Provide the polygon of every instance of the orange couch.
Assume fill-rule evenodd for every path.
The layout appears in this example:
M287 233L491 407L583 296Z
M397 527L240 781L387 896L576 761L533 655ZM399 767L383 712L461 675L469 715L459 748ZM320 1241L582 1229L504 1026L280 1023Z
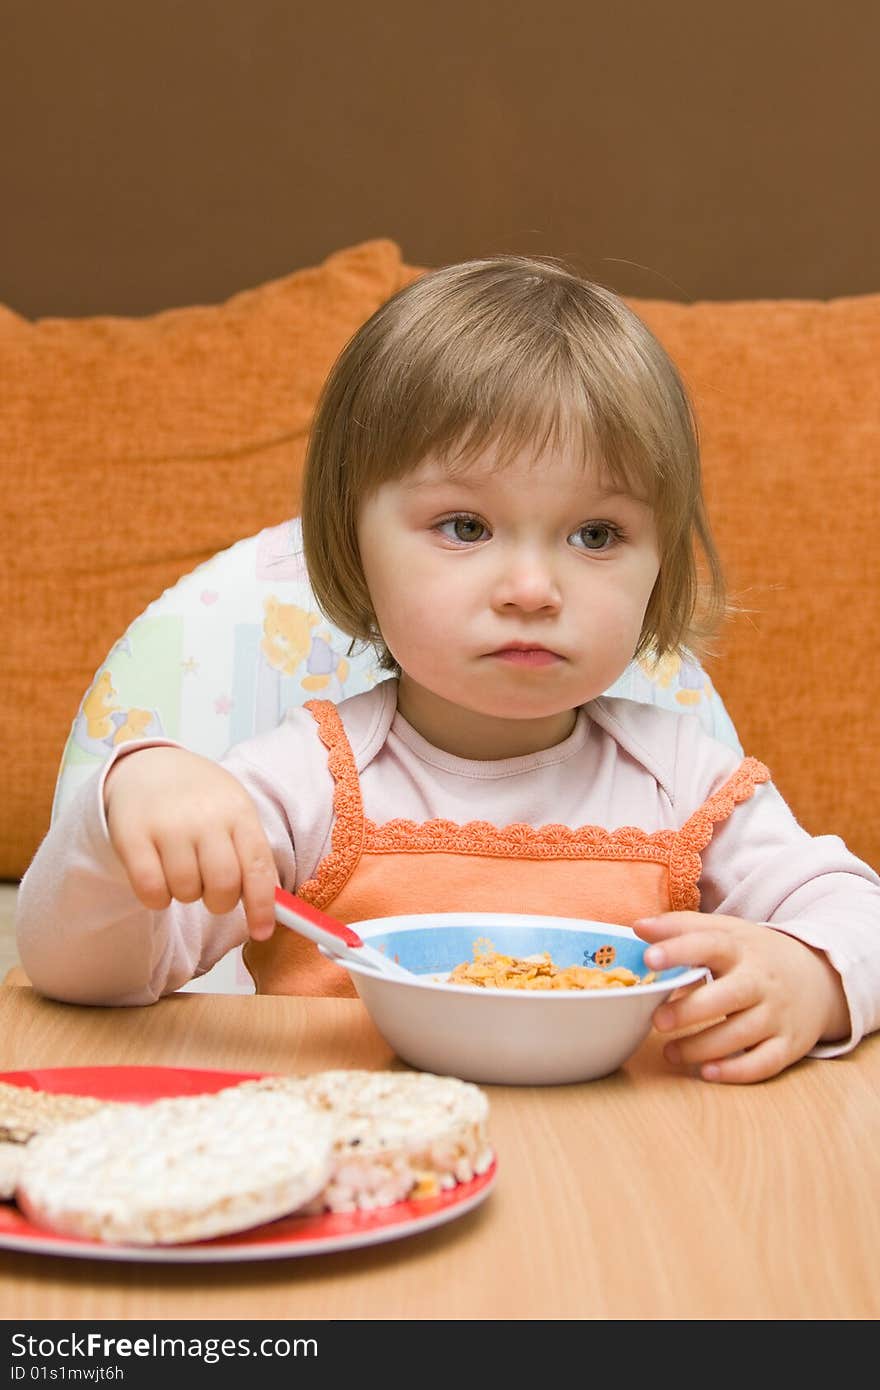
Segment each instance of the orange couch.
M212 553L296 512L306 436L321 383L342 344L381 302L417 274L390 240L342 250L316 266L240 294L222 305L171 310L148 318L26 319L0 307L0 455L3 469L0 730L4 796L0 800L0 878L18 879L47 827L57 766L78 702L110 646L151 599ZM880 294L823 302L633 303L676 359L691 390L701 431L708 503L739 614L730 622L709 668L748 751L766 761L802 823L813 833L839 832L856 852L880 868L880 830L870 797L880 781L880 748L872 726L880 641Z

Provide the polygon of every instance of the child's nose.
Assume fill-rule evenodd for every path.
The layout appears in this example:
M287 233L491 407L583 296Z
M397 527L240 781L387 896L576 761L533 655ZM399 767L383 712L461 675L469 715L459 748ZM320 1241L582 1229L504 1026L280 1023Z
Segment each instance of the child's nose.
M556 610L561 606L561 595L558 583L551 566L539 556L530 554L510 557L496 579L493 598L494 606L500 609L515 607L527 612L537 612L545 609Z

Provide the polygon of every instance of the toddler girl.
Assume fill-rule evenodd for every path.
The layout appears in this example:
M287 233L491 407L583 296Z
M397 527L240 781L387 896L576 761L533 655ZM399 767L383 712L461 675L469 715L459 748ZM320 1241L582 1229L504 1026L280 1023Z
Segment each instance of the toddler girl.
M723 611L722 583L702 503L697 441L685 391L663 348L616 296L550 263L505 256L446 268L423 277L383 306L353 338L329 377L314 423L306 471L303 522L306 559L319 604L337 626L376 647L389 679L337 706L318 699L290 712L279 729L233 748L221 766L163 741L127 743L52 827L22 884L18 924L21 959L37 990L80 1003L145 1004L177 988L240 944L259 991L353 994L349 977L310 943L272 924L276 881L347 922L408 912L510 910L622 922L648 941L647 966L708 965L713 980L660 1006L654 1020L659 1031L693 1030L666 1047L668 1059L699 1067L706 1079L735 1082L766 1079L800 1058L845 1053L880 1022L880 879L835 837L812 838L800 828L759 762L739 757L704 733L696 718L601 695L636 656L696 650Z

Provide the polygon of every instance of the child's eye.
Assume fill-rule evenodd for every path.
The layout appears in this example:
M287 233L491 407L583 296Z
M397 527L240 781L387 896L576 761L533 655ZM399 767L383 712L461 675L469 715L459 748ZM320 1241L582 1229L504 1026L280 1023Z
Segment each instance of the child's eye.
M467 514L458 514L438 523L435 529L448 539L464 544L481 541L489 534L487 526L478 518Z
M592 551L600 551L608 549L623 538L620 529L610 523L595 521L588 523L578 528L569 538L577 548L581 548Z

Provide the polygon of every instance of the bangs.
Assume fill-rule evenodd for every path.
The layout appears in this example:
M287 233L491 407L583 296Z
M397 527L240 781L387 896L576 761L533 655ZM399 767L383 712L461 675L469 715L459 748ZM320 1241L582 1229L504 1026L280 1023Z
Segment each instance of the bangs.
M620 361L559 331L537 331L530 323L520 342L505 341L503 353L495 340L481 341L481 334L464 335L434 357L432 371L411 359L401 375L387 374L373 405L373 449L365 436L363 464L377 482L403 477L430 454L454 477L468 471L491 448L494 470L502 471L525 449L537 456L550 448L566 452L618 489L648 503L662 521L690 513L690 485L697 448L692 419L682 391L679 409L670 409L669 382L660 382L638 351L623 372ZM393 434L383 426L390 418L395 420Z
M630 430L616 432L613 438L607 427L607 416L584 392L581 380L565 383L567 389L554 385L543 392L532 387L520 396L502 388L495 409L491 403L484 419L472 420L461 436L441 421L432 450L451 477L463 475L483 460L488 450L492 452L491 472L504 472L524 451L538 457L550 449L579 461L584 471L596 472L602 485L631 495L656 508L659 494L659 481L653 455L642 447Z

